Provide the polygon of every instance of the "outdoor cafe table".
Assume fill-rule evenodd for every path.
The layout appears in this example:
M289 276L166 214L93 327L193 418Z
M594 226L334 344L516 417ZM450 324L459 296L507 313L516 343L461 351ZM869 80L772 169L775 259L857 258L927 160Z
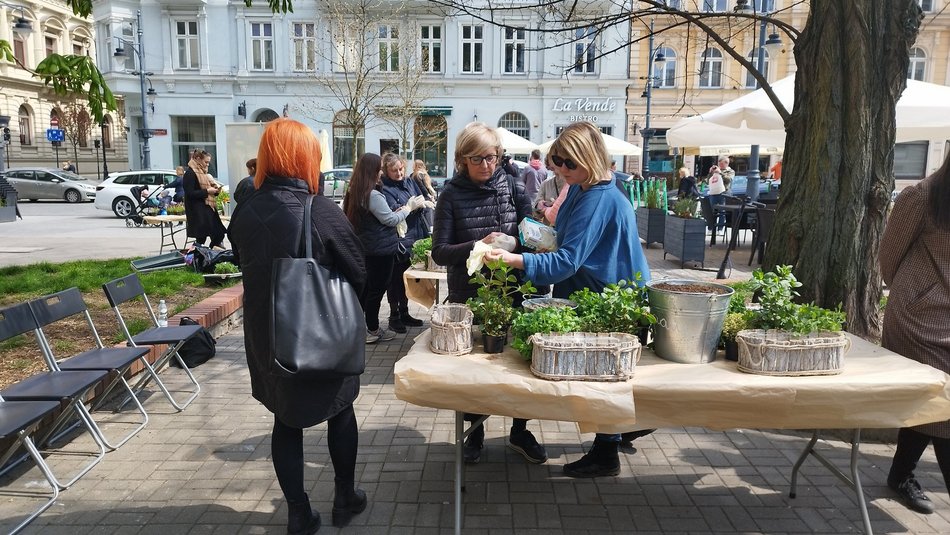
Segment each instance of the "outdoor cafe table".
M472 428L464 429L463 412L519 418L578 422L581 432L615 432L664 427L702 427L721 430L734 428L767 429L853 429L849 478L814 449L819 434L816 430L792 470L790 494L794 499L798 470L809 453L855 490L866 533L872 532L857 467L861 428L896 428L950 419L950 375L851 336L852 348L845 356L843 373L835 376L777 377L739 373L734 362L718 360L708 364L683 364L664 361L645 348L631 382L548 381L534 376L518 353L508 346L503 354L492 355L476 352L459 357L434 354L428 349L429 331L418 336L411 350L395 364L395 397L416 405L456 411L455 462L455 533L461 531L461 500L463 469L462 443Z

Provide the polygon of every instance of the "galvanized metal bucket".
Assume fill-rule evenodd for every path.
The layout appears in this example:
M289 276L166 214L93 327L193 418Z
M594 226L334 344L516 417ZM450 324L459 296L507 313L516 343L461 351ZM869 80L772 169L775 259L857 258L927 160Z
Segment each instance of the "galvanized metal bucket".
M716 356L716 350L731 296L735 290L724 285L703 281L669 279L653 281L647 284L650 309L657 319L654 329L654 350L659 357L675 362L693 364L712 362ZM662 283L677 286L696 285L720 288L728 291L724 294L679 292L654 287Z

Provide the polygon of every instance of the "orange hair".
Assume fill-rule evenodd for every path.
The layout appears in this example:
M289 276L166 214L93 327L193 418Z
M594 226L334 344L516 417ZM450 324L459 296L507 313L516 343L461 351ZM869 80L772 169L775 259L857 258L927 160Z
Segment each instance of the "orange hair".
M254 180L255 189L260 189L267 176L296 178L306 181L311 193L317 193L320 181L319 163L322 155L317 138L310 128L299 122L289 118L281 118L268 122L259 144L256 174Z

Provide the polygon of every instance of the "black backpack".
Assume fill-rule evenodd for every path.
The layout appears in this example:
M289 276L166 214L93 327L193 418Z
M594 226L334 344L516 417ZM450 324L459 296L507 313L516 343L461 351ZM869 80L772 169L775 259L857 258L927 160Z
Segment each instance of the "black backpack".
M182 358L188 368L193 368L200 365L214 357L216 352L216 341L209 331L202 327L197 334L185 342L179 350L179 354ZM185 316L181 318L180 325L199 325L199 323L190 317ZM174 367L180 367L176 359L172 359L169 364Z

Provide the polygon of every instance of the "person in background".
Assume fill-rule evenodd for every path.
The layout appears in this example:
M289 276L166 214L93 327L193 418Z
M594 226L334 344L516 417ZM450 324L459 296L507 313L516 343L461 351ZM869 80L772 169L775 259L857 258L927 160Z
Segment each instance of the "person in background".
M78 173L77 168L70 160L66 160L62 168L63 171L65 171L73 173Z
M187 229L187 234L195 239L195 243L201 245L210 237L210 247L221 247L225 236L225 228L221 221L217 211L216 197L220 192L217 182L208 173L208 167L211 161L211 154L198 148L193 153L183 177L184 199Z
M387 292L390 307L389 328L398 333L406 333L408 327L422 327L423 321L409 315L408 302L402 274L410 267L410 254L414 242L430 236L431 232L423 209L434 207L434 203L425 200L421 190L414 180L406 180L404 161L397 155L387 152L382 158L382 191L392 212L408 206L410 213L406 218L406 234L399 238L392 274Z
M950 155L941 167L932 175L903 190L896 199L882 236L879 257L882 277L889 290L881 343L883 347L950 374L950 287ZM933 513L934 506L921 487L914 473L922 453L931 442L945 483L950 494L950 420L899 429L896 449L887 480L888 485L908 508L921 513Z
M689 197L696 198L700 197L700 193L696 185L696 181L695 177L689 174L689 170L685 166L678 169L679 182L677 196L680 198Z
M780 182L782 177L782 160L780 157L777 162L769 169L768 178L776 182Z
M724 187L724 192L728 194L732 194L731 187L732 182L736 174L734 170L729 166L730 158L728 155L721 155L718 160L718 166L719 172L722 178L722 183ZM746 192L738 192L743 194Z
M636 282L643 285L650 280L650 270L639 239L633 207L616 188L610 168L611 161L599 129L589 122L578 122L566 127L551 146L549 157L570 188L558 214L556 225L558 250L546 253L511 253L501 249L494 249L485 255L486 261L500 260L510 266L524 271L527 278L536 284L554 284L553 297L566 298L575 291L586 288L599 293L609 284L640 279ZM570 477L594 477L618 475L620 471L619 448L622 438L620 434L597 434L591 450L580 459L564 466L564 474Z
M389 288L399 239L395 228L400 222L405 221L410 212L407 205L393 212L382 193L381 170L382 160L380 156L372 153L365 153L359 159L353 171L343 202L343 210L359 237L366 258L367 282L361 297L367 331L366 340L368 344L391 340L396 336L392 331L379 326L379 312L382 298Z
M725 203L723 195L726 190L723 176L719 167L715 165L710 167L709 172L709 176L707 179L707 196L714 210L717 205L721 205ZM719 212L717 219L717 228L722 229L725 225L725 213Z
M167 185L168 188L174 188L175 192L173 198L173 203L180 203L183 201L184 197L183 176L186 170L182 166L177 166L175 173L177 178Z
M483 123L474 122L467 125L457 136L454 156L455 173L443 190L436 207L432 254L433 261L447 267L448 302L463 303L477 295L477 286L470 282L466 262L477 241L492 243L496 236L503 234L517 238L519 222L531 213L531 205L516 176L508 174L500 164L503 148L497 131ZM508 447L524 456L528 462L540 464L547 460L547 453L527 428L527 419L514 419L509 435ZM484 444L484 424L474 428L466 439L463 448L463 456L466 463L478 463ZM479 414L465 414L466 421L477 421Z
M303 429L327 422L326 437L334 474L332 524L342 528L367 507L366 493L354 485L358 448L358 429L353 403L359 393L360 376L323 380L278 376L270 373L272 359L269 323L272 267L275 259L299 255L299 235L305 202L318 191L320 153L319 142L308 126L284 117L267 123L260 142L255 183L256 193L236 206L229 231L237 261L243 271L245 349L253 397L275 416L271 437L271 456L279 486L288 504L287 534L299 535L316 533L321 524L320 514L312 510L305 486ZM359 240L342 212L332 200L319 196L314 199L311 219L303 229L312 235L314 257L321 265L332 266L360 293L365 283L366 270ZM317 321L313 318L300 318L301 322Z
M540 213L542 221L547 224L551 225L555 224L558 211L560 206L566 197L568 189L568 185L561 174L555 169L553 169L554 176L543 181L540 187L536 209Z
M433 207L437 197L436 193L431 184L431 178L428 173L424 161L420 160L415 160L413 168L413 172L410 178L415 181L422 194L424 200L429 202ZM433 222L433 209L426 206L421 211L425 223L431 234Z
M240 181L235 188L234 193L234 197L235 203L241 203L251 194L255 191L254 186L254 179L256 174L257 162L257 158L252 158L246 161L246 167L248 175Z
M533 205L538 197L541 184L547 177L547 170L541 159L541 152L537 148L531 151L528 165L522 170L520 178L526 194Z

